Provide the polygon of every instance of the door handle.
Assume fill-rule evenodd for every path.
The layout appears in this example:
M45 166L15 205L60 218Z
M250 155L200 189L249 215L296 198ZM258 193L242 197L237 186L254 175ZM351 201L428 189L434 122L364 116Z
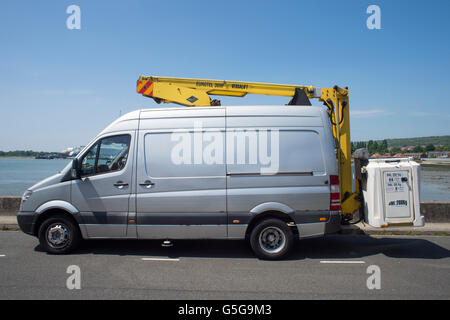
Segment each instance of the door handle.
M129 186L127 185L129 184L122 181L118 181L113 185L119 188L119 189L123 189L125 186Z
M155 184L156 183L154 183L149 180L147 180L141 183L138 184L141 186L145 186L143 187L149 188Z

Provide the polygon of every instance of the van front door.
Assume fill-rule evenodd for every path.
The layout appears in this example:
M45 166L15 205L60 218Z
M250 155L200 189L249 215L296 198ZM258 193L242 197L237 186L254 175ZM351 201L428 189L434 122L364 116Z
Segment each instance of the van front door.
M80 158L81 168L81 179L74 180L72 186L72 203L79 210L82 222L81 226L86 231L89 238L123 238L127 236L127 227L129 204L131 193L133 164L132 157L133 151L134 131L121 134L103 137L96 141Z

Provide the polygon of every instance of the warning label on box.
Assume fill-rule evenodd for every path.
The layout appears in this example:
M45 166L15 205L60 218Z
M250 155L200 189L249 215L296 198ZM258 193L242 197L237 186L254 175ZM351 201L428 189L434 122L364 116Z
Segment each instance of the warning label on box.
M404 185L401 180L402 178L402 173L388 172L385 176L386 179L385 184L386 188L386 192L392 193L395 192L404 192L405 190Z

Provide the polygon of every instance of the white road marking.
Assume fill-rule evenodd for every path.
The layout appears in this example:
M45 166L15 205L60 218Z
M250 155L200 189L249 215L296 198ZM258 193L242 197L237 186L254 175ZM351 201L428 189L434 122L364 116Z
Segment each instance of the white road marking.
M0 257L5 257L7 255L1 254L0 253Z
M365 264L365 261L341 261L331 260L329 261L320 261L320 263L329 264Z
M176 258L142 258L143 261L180 261L180 259Z

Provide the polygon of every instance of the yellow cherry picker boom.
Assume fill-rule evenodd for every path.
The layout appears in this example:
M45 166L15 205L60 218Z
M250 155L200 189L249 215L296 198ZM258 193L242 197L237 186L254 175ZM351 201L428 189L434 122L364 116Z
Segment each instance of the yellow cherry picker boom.
M141 76L137 82L137 92L144 96L153 98L158 103L174 103L186 106L196 107L209 106L220 106L220 100L211 99L211 96L222 96L243 97L249 94L280 96L291 98L289 105L300 105L311 106L310 99L317 99L327 107L334 137L337 143L337 153L340 183L340 196L343 221L348 221L352 219L354 214L361 206L361 198L358 178L355 182L355 193L352 188L352 176L349 104L349 89L336 86L329 88L319 88L312 86L246 82L238 81L229 81L198 79Z

